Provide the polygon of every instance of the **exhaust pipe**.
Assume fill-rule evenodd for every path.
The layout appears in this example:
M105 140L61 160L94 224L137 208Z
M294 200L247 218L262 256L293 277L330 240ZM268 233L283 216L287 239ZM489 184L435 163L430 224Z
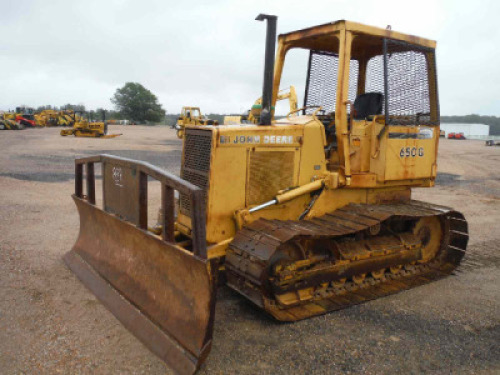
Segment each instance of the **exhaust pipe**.
M275 53L277 22L277 16L263 14L259 14L256 18L256 20L261 21L267 20L265 55L264 75L262 101L262 107L259 125L270 125L272 117L272 107L271 109L272 100L273 82Z

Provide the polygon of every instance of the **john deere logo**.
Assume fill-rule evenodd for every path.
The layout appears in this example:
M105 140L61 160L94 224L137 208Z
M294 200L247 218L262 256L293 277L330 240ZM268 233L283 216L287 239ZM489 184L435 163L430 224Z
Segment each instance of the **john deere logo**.
M112 174L115 185L121 187L123 186L122 181L122 169L119 167L113 167L112 170Z

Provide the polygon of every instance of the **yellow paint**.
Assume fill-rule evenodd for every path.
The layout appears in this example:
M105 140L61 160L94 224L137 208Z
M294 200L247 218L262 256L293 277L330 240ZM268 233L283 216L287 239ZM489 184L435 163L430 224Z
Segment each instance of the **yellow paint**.
M314 192L320 189L324 186L324 181L320 179L321 180L316 180L304 185L298 187L277 195L275 198L278 204L281 204L294 199L302 195Z
M251 124L249 123L257 124L259 123L260 115L262 108L262 97L259 97L254 103L251 110L248 111L248 114L244 115L230 115L224 117L224 125L235 125L244 123ZM276 101L279 101L288 99L290 109L289 114L296 116L298 108L298 101L295 86L292 85L287 89L280 90L277 95ZM274 122L274 108L272 111L273 120Z
M73 135L77 137L93 137L110 138L115 137L121 134L107 135L107 131L105 122L89 122L87 119L81 118L74 123L72 129L65 129L61 130L60 135L65 136Z
M196 107L184 106L179 117L175 126L177 130L177 136L182 139L184 136L184 128L187 126L195 126L214 125L218 125L218 121L208 119L207 117L202 114L200 108Z
M228 243L242 225L260 218L287 220L297 220L302 213L308 219L323 215L351 203L374 204L410 200L412 187L432 186L435 180L439 127L410 125L406 126L386 126L383 116L370 117L366 120L351 120L348 115L348 96L351 58L363 58L365 62L371 56L356 46L374 44L372 52L379 46L382 37L396 39L435 49L435 41L346 21L338 22L281 35L278 41L273 88L273 106L280 98L279 87L287 51L293 48L316 49L334 52L339 55L335 118L334 125L337 147L327 156L324 149L332 139L327 139L324 124L314 115L289 116L268 126L244 125L203 126L212 138L209 181L207 196L207 240L212 246L211 256L223 256ZM288 199L278 199L279 203L252 213L248 210L263 203L267 200L281 196ZM179 212L178 227L182 233L189 234L190 219ZM357 95L364 93L366 66L360 64ZM431 120L438 112L436 95L431 97ZM429 70L429 83L434 81L435 69ZM276 191L266 191L267 186L276 186ZM314 193L319 194L315 202L311 204ZM186 131L187 137L192 127L188 126ZM289 186L279 186L285 180ZM264 197L257 203L254 197Z

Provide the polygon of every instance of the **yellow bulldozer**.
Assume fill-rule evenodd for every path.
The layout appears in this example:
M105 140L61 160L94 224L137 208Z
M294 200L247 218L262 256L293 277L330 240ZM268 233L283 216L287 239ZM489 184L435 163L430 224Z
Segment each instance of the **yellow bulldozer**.
M251 124L258 124L260 120L260 116L262 109L262 96L258 99L257 99L251 109L246 115L230 115L224 117L224 125ZM298 109L298 101L295 86L291 85L288 89L284 89L279 91L277 96L276 101L279 101L288 99L289 103L289 115L297 115ZM272 114L274 117L274 107L272 107Z
M193 374L207 357L212 343L217 281L223 282L279 321L297 321L396 293L449 275L458 266L465 253L468 240L468 223L457 210L412 199L412 188L432 187L435 183L440 130L435 48L434 41L403 33L342 20L280 35L275 59L277 17L260 14L256 19L267 23L262 109L258 123L238 126L185 126L180 177L143 162L102 154L75 160L75 201L80 217L80 233L74 248L65 255L65 262L132 333L179 374ZM297 49L309 51L304 103L299 115L276 120L272 115L287 57ZM161 183L161 210L159 235L148 229L148 180L152 177ZM95 164L102 164L103 205L96 205Z
M61 130L60 135L63 136L68 136L73 135L76 137L107 138L112 138L120 136L122 134L108 134L108 125L104 117L102 121L90 121L82 116L80 111L74 111L72 120L73 126L71 129L65 129ZM104 111L102 116L105 117Z
M217 125L219 124L217 120L213 120L208 118L202 114L199 107L192 107L186 106L182 108L182 109L175 126L177 136L182 139L184 136L184 130L186 126L191 125L196 126L213 125Z

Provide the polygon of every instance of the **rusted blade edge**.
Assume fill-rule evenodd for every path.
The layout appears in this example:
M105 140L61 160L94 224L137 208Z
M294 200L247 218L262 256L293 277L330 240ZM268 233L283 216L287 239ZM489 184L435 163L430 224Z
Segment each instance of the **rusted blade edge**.
M209 340L201 352L200 358L197 358L180 346L178 342L161 329L143 314L132 304L126 299L110 284L103 278L84 260L73 250L64 255L63 259L67 266L75 273L78 278L100 301L120 322L152 352L156 355L178 374L182 375L189 374L194 374L201 364L210 350L211 344L211 340Z

